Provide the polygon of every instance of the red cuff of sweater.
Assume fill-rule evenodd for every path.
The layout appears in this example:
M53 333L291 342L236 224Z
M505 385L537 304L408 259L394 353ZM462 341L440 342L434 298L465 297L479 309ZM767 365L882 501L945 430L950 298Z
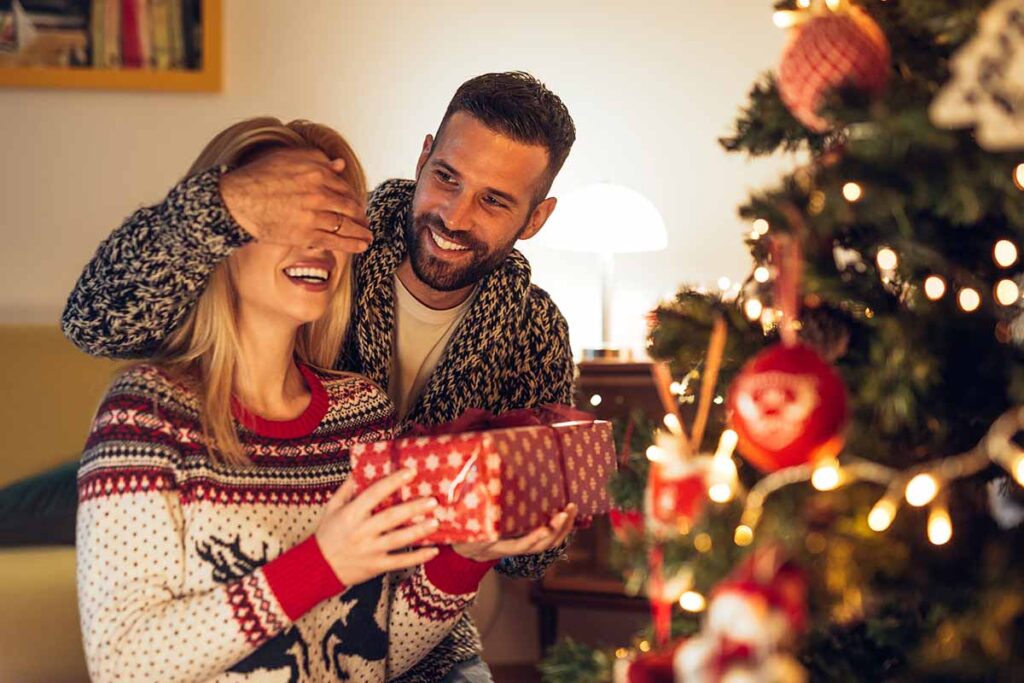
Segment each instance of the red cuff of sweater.
M478 562L460 555L450 546L440 546L438 555L426 563L424 567L427 578L435 587L447 593L455 595L470 593L477 590L482 579L498 561Z
M314 535L279 556L264 566L263 571L269 585L289 619L293 622L324 600L340 594L345 588L344 584L338 579L322 552Z

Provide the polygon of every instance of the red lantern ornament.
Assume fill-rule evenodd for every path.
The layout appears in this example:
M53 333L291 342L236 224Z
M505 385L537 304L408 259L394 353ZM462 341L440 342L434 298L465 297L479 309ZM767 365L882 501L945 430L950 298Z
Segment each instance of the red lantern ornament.
M703 511L707 498L706 468L703 461L689 460L681 460L662 463L651 463L648 480L648 512L656 528L665 528L682 533L689 533L695 521Z
M852 87L876 96L884 90L890 74L890 46L881 28L865 11L854 5L845 5L836 10L821 8L808 19L792 28L779 65L777 83L781 98L794 117L810 129L820 133L829 129L830 123L818 114L830 92L841 87Z
M809 346L797 343L791 346L780 344L764 350L747 363L733 382L728 393L727 408L731 425L738 435L738 449L745 458L761 471L768 472L836 456L844 445L843 433L847 414L847 401L845 385L835 369L827 363Z

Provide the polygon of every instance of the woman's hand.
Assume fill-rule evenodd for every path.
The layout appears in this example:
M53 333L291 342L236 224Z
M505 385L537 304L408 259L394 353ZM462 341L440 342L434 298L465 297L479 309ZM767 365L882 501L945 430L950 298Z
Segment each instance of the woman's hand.
M399 504L374 514L372 510L415 476L410 470L401 470L374 483L359 495L355 497L355 482L350 477L328 501L326 511L315 532L315 536L322 552L338 579L346 586L353 586L386 572L404 569L422 564L434 557L439 550L433 547L404 552L393 552L407 547L436 530L437 522L433 519L406 526L413 518L423 515L438 504L434 498L426 498Z
M452 548L462 556L480 562L490 562L509 556L536 554L544 552L561 544L572 530L578 510L574 503L570 503L564 510L556 514L548 525L539 527L525 536L514 539L502 539L491 542L456 544Z

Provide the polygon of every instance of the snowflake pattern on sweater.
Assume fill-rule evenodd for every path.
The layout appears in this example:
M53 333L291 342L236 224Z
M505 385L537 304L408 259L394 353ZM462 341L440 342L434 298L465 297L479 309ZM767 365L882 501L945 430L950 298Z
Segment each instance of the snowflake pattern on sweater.
M323 393L322 417L304 434L284 439L238 427L242 443L254 466L238 469L213 462L206 453L196 394L155 366L141 364L124 372L113 384L95 417L79 471L78 578L82 630L90 675L95 681L130 680L193 681L201 680L380 681L398 677L436 648L462 616L489 565L468 561L447 548L427 564L405 572L389 574L352 587L341 586L312 536L327 501L349 474L348 447L392 436L395 413L387 396L375 384L357 375L318 374L302 368L315 396L304 416L316 409L317 388Z

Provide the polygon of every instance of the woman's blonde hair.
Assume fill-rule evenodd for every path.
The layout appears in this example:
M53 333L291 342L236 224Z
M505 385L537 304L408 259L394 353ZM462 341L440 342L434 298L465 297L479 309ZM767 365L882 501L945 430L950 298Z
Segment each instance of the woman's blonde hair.
M226 260L216 266L205 289L183 322L164 342L153 360L171 374L192 385L200 396L201 420L211 458L220 463L241 467L251 464L242 447L232 417L232 385L239 367L238 295L229 264ZM219 166L238 167L271 148L319 149L330 159L344 159L345 166L341 176L359 197L366 196L366 183L362 167L351 147L340 134L327 126L300 120L284 123L273 117L258 117L234 124L213 138L189 169L186 178ZM353 294L351 258L338 258L337 267L341 268L339 284L324 316L299 328L294 353L299 361L318 368L333 368L347 331Z

